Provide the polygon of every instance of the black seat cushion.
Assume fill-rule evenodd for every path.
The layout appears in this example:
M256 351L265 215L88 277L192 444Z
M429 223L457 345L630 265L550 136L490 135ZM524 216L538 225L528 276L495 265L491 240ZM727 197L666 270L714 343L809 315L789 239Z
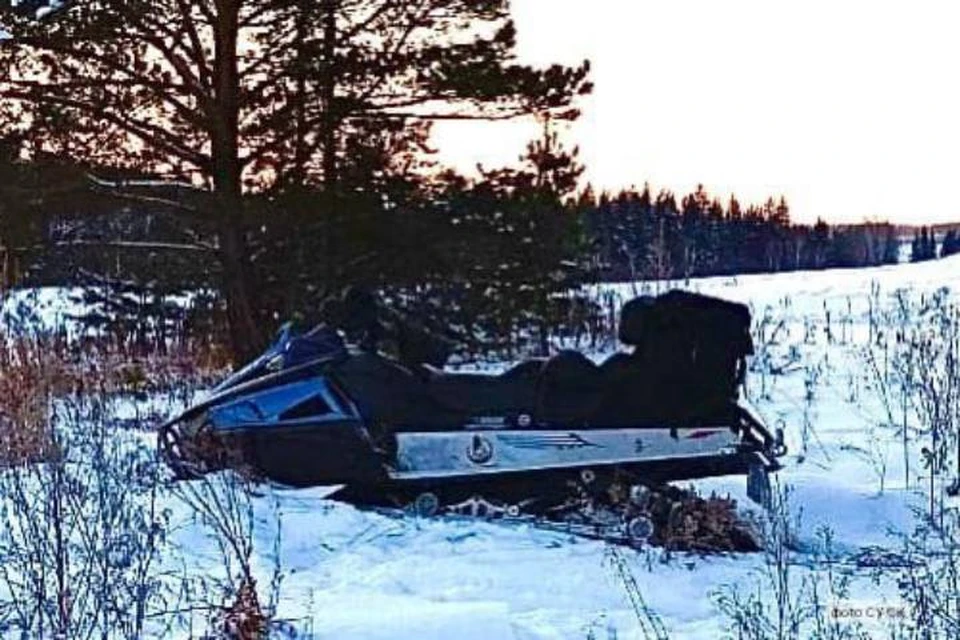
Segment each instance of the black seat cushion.
M588 358L576 351L561 351L544 363L538 382L535 417L540 423L584 426L595 413L604 388L601 370Z
M606 385L613 383L622 376L628 372L631 368L637 364L637 359L634 355L622 352L615 352L606 359L599 367L601 376Z
M433 402L451 411L462 414L464 418L483 416L514 416L531 411L534 403L539 365L523 363L500 375L449 373L434 374L426 384L427 392Z
M618 339L625 345L635 346L643 343L649 334L649 329L656 306L656 297L643 295L632 299L625 303L621 310L618 328Z
M335 368L336 378L350 397L354 399L366 421L386 428L403 430L422 429L434 430L458 428L478 417L504 417L507 421L532 412L535 404L538 379L543 360L533 360L521 363L500 375L446 372L428 365L420 365L412 370L377 354L362 352L353 355Z

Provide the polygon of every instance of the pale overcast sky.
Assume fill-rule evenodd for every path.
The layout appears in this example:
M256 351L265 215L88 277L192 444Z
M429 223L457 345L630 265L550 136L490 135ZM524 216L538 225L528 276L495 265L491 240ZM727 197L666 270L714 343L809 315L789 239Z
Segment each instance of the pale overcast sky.
M872 217L907 223L960 221L960 201L956 196L960 172L960 2L924 0L895 2L851 0L512 0L522 61L533 63L592 61L595 92L583 105L583 116L568 134L588 168L587 179L602 189L645 183L685 193L700 182L725 199L734 191L744 203L783 193L789 199L795 220L857 221ZM523 124L499 126L441 123L435 133L443 158L468 167L479 161L492 166L513 161L535 129Z

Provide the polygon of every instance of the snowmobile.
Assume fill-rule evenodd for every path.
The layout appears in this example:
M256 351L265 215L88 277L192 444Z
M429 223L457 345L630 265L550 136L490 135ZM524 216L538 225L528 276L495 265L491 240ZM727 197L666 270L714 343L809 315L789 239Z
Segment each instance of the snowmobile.
M747 475L749 497L763 504L769 496L768 474L780 468L777 458L785 453L781 429L772 434L740 395L746 372L746 357L753 353L749 310L744 305L677 290L657 296L640 296L623 305L617 336L627 348L597 364L577 351L562 351L550 358L526 360L497 375L447 372L433 366L387 357L368 344L362 348L345 342L340 332L324 324L300 336L285 327L267 352L219 384L208 398L160 428L160 447L164 460L180 477L193 477L226 467L241 467L277 483L294 486L343 485L336 497L363 503L409 505L425 516L441 511L477 515L537 513L591 503L619 492L621 503L637 507L647 499L645 489L665 482L734 474ZM649 518L632 524L649 535Z

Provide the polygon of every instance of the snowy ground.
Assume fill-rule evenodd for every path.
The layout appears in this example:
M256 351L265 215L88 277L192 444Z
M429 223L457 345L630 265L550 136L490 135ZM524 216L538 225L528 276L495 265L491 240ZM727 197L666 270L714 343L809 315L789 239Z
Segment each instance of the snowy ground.
M390 518L326 500L327 488L307 490L267 490L253 501L256 515L254 569L260 585L268 585L275 572L282 576L278 617L290 620L302 638L497 638L523 640L645 638L625 587L604 544L518 525ZM896 534L909 532L916 520L913 508L922 504L915 479L906 480L899 441L887 426L865 372L861 353L877 329L893 330L875 320L892 305L895 292L903 289L916 299L960 283L960 257L931 262L866 269L702 279L685 285L694 290L750 304L760 347L748 383L748 397L772 426L782 422L791 448L778 482L790 488L789 507L799 520L797 571L817 571L811 556L824 526L833 531L834 549L848 559L874 547L896 551L900 545ZM755 591L766 583L764 555L700 556L621 550L648 606L658 615L672 638L720 638L728 623L717 611L716 595L731 586ZM206 528L179 505L171 504L176 524L174 539L195 570L223 571ZM896 589L882 580L877 585L866 572L853 571L852 599L863 602L897 604ZM748 506L743 477L697 481L699 490L729 493ZM636 291L635 285L609 287L610 294L625 299Z
M0 298L0 332L12 333L35 332L58 332L72 339L84 336L95 336L97 332L93 326L87 326L81 319L88 318L92 315L103 316L108 313L101 305L85 302L84 297L85 289L81 287L39 287L39 288L5 290ZM193 296L189 294L165 296L167 302L187 309L193 303Z
M323 500L323 490L278 493L283 525L283 555L289 575L283 585L282 618L314 617L312 628L316 638L513 638L527 640L642 637L624 586L610 564L603 544L535 530L490 524L394 520ZM871 296L887 304L895 289L905 288L917 295L960 282L960 261L955 259L921 264L858 270L703 279L689 283L692 289L751 304L756 322L786 323L769 349L771 359L788 359L792 347L800 351L800 360L783 376L752 374L748 382L750 398L770 423L784 422L791 450L778 482L791 488L790 507L800 518L799 547L816 548L819 528L830 527L836 551L852 556L872 546L896 550L900 545L893 533L909 531L915 519L911 507L921 500L905 487L895 436L875 431L882 418L862 380L859 350L865 340ZM629 560L648 606L659 615L674 638L719 638L726 623L717 613L713 594L729 585L763 584L763 561L761 555L720 557L677 556L667 559L658 551L630 553ZM700 490L730 493L747 505L743 477L699 481ZM884 491L881 495L875 466L870 460L868 438L888 439L881 450L887 465ZM890 588L877 594L865 573L856 594L873 602L897 602ZM805 370L827 359L811 403L806 403ZM802 456L801 428L806 404L810 426L807 450ZM265 525L258 543L269 549L273 529ZM613 292L629 298L634 286L612 287ZM805 321L814 338L804 344ZM833 340L827 337L827 313Z

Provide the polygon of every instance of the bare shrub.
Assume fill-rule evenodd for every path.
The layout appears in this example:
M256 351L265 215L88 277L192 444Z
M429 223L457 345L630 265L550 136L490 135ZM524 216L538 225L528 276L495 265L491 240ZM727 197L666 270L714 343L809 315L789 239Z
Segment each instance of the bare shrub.
M894 355L890 359L893 375L889 377L875 373L887 413L892 416L894 404L886 399L891 379L897 385L901 403L904 456L908 454L908 441L912 435L917 439L920 450L919 465L924 471L928 518L932 521L940 518L944 511L944 497L960 492L960 310L950 298L948 290L942 288L929 297L924 296L916 307L911 307L902 292L897 298L899 313L904 314L911 308L910 327L904 326L897 331ZM908 428L908 404L919 425L914 435Z
M201 353L198 359L179 351L131 356L119 340L105 336L95 339L69 338L62 332L41 331L23 313L15 320L5 317L0 327L0 634L57 638L133 638L166 636L177 621L176 612L183 609L185 579L176 566L168 540L170 521L164 470L159 467L152 438L139 432L151 426L144 420L133 429L118 429L120 403L134 407L133 398L146 398L149 394L182 392L187 396L221 364Z
M897 620L897 624L893 629L892 637L913 640L929 640L960 637L960 554L960 513L955 509L951 509L934 523L924 517L919 525L911 534L903 536L903 557L897 583L906 615Z
M254 488L249 478L235 471L224 471L195 480L174 485L175 496L191 510L217 548L221 571L196 577L191 587L193 608L207 611L208 637L230 640L254 640L268 637L271 632L286 628L286 622L276 619L282 576L282 569L279 549L282 531L282 522L275 502L273 517L277 527L274 539L273 570L264 599L260 590L253 563L255 546L254 528L255 522Z
M900 314L906 318L908 309L915 311L903 324L910 323L910 329L900 328L897 344L900 353L900 375L910 383L905 391L911 395L919 426L917 437L922 438L921 463L925 470L926 506L918 525L911 535L903 537L907 560L899 578L900 595L908 605L909 616L896 629L896 637L918 639L960 637L960 540L960 513L956 501L960 488L960 340L960 310L945 288L922 298L917 306L910 306L902 293L898 298Z
M48 413L48 406L57 388L62 386L65 373L62 361L56 357L56 352L47 341L35 340L16 340L0 346L0 467L27 463L45 460L55 456Z
M774 493L769 517L765 529L766 559L759 578L747 589L737 585L726 586L714 594L716 605L726 619L729 636L742 640L843 640L869 637L859 624L830 618L830 605L847 598L849 593L849 578L833 570L836 561L830 530L822 529L819 533L820 544L814 555L813 561L823 565L823 570L800 574L795 565L796 534L800 517L791 515L789 507L789 489L778 486Z
M178 595L168 589L158 562L164 550L168 514L160 507L161 481L153 450L132 434L120 438L110 427L111 403L100 396L77 397L46 397L48 413L44 422L42 412L24 417L46 426L49 446L57 455L14 465L0 471L0 621L6 628L29 637L80 638L97 637L141 638ZM21 424L17 416L11 416L13 426ZM150 630L162 632L163 622Z

